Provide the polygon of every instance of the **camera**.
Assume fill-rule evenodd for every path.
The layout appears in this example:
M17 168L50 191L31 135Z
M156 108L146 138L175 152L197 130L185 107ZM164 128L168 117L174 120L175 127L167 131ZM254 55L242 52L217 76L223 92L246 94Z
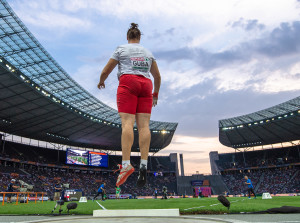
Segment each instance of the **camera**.
M70 185L68 184L62 184L62 188L65 189L69 189Z
M19 191L22 192L24 192L33 191L34 185L29 184L21 180L18 180L18 182L20 185Z

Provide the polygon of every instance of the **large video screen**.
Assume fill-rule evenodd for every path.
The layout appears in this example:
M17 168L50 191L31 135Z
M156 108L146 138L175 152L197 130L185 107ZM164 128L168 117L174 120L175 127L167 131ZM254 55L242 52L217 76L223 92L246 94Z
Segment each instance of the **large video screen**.
M84 165L88 165L89 162L88 161L89 156L88 151L79 150L71 149L67 149L66 158L66 163L69 164Z
M104 167L108 167L108 155L106 153L94 152L89 152L89 165L93 166Z
M66 155L66 164L84 165L91 166L104 167L108 167L108 154L99 152L85 151L81 150L69 149L68 147Z

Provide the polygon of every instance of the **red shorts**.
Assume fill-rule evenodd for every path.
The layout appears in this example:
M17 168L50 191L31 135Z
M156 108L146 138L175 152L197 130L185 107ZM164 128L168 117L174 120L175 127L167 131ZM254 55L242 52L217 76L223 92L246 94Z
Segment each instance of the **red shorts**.
M151 114L153 99L152 92L153 86L151 80L143 76L139 75L123 74L120 78L117 93L117 100L118 112L133 114L140 113L147 113Z

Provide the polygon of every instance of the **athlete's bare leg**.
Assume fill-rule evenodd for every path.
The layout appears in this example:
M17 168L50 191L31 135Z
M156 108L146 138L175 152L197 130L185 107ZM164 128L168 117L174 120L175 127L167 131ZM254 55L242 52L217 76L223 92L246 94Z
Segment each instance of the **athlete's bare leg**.
M130 160L130 156L132 145L133 145L134 137L133 129L135 121L135 115L131 114L125 113L120 112L119 114L121 118L122 126L121 146L122 148L122 160Z
M148 159L149 150L151 138L151 134L149 128L150 118L151 114L145 113L137 113L136 116L136 120L138 129L139 137L139 146L141 154L141 159L146 160Z

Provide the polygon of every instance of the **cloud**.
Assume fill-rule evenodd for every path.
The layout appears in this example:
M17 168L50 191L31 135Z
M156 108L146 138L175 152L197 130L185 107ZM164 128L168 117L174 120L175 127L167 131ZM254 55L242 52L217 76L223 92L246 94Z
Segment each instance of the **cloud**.
M31 24L42 28L55 29L71 29L75 30L80 27L81 30L85 29L91 25L89 22L76 17L70 16L63 14L55 12L47 11L47 13L45 12L41 12L38 14L33 14L21 15L24 21Z
M300 33L300 21L295 21L292 23L281 23L280 26L274 29L267 38L257 40L252 43L254 51L258 53L263 54L270 57L275 57L292 54L298 53L300 49L300 39L298 38Z
M300 38L298 38L300 33L300 21L295 21L291 23L281 23L279 27L275 28L267 37L253 40L249 42L244 42L227 50L220 52L209 52L201 48L190 48L186 47L167 51L159 51L154 53L161 58L169 61L173 61L185 59L191 59L195 61L201 67L207 69L215 68L237 62L248 62L252 58L261 55L265 55L269 57L276 57L284 55L294 54L300 51Z
M232 28L239 27L240 27L246 30L247 31L260 30L260 31L264 29L265 29L265 25L260 23L259 23L257 19L247 20L243 19L245 18L240 18L239 20L232 23L231 26Z
M193 48L187 47L164 51L155 52L156 57L168 64L168 69L163 70L165 81L169 82L168 87L172 90L176 89L180 92L193 86L211 80L215 81L215 90L220 91L239 90L247 88L251 88L257 91L268 92L274 92L294 90L300 89L299 79L297 78L300 71L299 66L296 66L300 49L300 21L295 21L291 23L281 23L280 26L272 30L269 34L264 37L241 43L229 49L219 52L210 52L202 48Z
M50 1L42 0L38 2L34 1L26 1L18 0L11 3L17 14L21 17L22 21L29 25L34 27L52 31L55 30L55 35L65 33L69 31L82 32L89 29L92 25L91 21L83 16L79 17L78 15L71 14L64 10L63 3L64 1L60 1L54 0ZM75 3L70 3L69 7L74 4ZM78 1L71 1L74 2L80 2Z
M156 29L152 31L152 34L148 35L147 38L151 40L151 39L155 39L163 37L170 36L174 35L176 29L173 27L174 28L169 28L163 31L164 32L159 31Z

